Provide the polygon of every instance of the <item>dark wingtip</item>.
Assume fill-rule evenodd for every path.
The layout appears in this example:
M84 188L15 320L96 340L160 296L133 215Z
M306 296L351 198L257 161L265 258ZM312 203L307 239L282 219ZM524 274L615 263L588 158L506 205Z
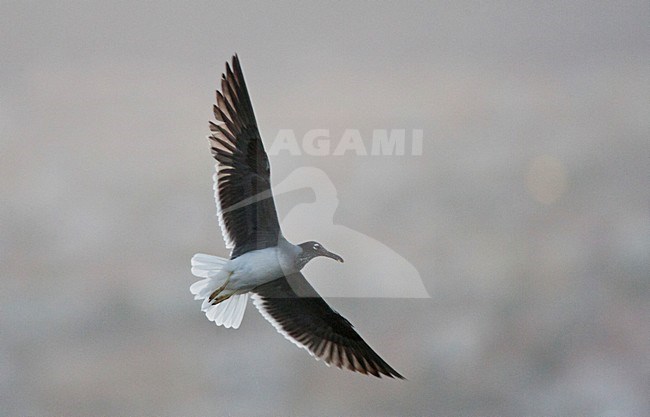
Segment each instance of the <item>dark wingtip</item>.
M385 378L389 378L399 380L407 380L405 377L393 369L392 368L388 369L373 368L367 369L362 369L358 368L354 369L349 369L360 374L369 376L373 376L379 379Z
M370 372L375 376L379 378L385 377L403 380L406 380L406 378L394 369L387 363L376 354L376 358L371 365L371 366L375 372Z
M406 378L391 367L389 365L385 364L385 366L380 369L378 369L379 373L379 375L375 375L380 378L383 376L384 377L394 378L392 379L406 380Z
M402 380L408 380L404 376L393 370L393 374L389 376L392 378Z
M232 57L230 62L226 61L225 65L226 67L226 71L222 76L223 79L226 79L226 74L231 73L231 61L232 63L232 67L235 68L239 63L238 53L237 55L236 51L232 56Z

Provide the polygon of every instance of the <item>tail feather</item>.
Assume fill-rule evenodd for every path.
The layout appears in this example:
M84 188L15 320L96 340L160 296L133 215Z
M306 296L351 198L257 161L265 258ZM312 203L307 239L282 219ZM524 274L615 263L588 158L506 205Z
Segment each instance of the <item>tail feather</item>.
M209 279L204 279L199 281L198 281L191 285L190 288L190 292L195 295L194 299L197 300L205 298L205 294L208 290L209 285L210 287L211 280Z
M224 295L232 294L229 298L215 305L214 306L209 298L212 293L224 284L229 277L229 272L222 269L229 260L206 254L195 254L191 260L192 270L192 274L203 279L194 283L190 287L190 291L194 296L194 300L203 300L201 309L209 320L214 322L218 325L222 325L227 328L238 328L243 318L248 298L248 294L238 294L234 291L226 287L223 291Z
M192 257L191 262L192 266L197 265L214 265L216 266L225 264L229 260L224 258L206 254L198 253Z
M198 277L207 278L215 277L228 260L223 258L205 254L197 254L192 257L191 262L192 267L191 270L192 274Z
M214 321L218 325L222 325L227 328L232 328L237 329L240 325L242 321L247 303L248 297L248 293L243 294L236 294L216 305L210 305L206 310L206 316L210 321Z
M248 293L240 295L240 300L236 307L235 312L231 315L232 319L231 324L233 328L238 328L243 318L247 304L248 297ZM242 300L243 297L243 302Z

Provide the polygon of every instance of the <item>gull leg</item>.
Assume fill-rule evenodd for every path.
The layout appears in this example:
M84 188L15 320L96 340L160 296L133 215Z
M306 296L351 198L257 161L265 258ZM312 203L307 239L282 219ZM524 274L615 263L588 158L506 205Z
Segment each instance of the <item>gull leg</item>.
M222 295L212 299L212 304L215 305L220 303L228 299L234 295L236 294L236 292L232 292L232 293Z
M213 291L209 297L211 304L215 305L224 300L230 297L231 294L221 300L222 297L218 297L221 292L225 289L229 282L231 275L232 277L232 272L231 272L226 280L223 285L218 288L214 291Z

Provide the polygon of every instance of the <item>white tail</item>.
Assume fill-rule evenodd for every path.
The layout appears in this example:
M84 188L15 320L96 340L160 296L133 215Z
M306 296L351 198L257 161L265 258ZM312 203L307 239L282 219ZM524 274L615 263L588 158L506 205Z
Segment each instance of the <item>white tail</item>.
M229 298L215 305L211 304L209 298L212 293L226 283L230 275L229 271L223 269L228 260L223 258L204 254L197 254L192 257L191 263L192 267L191 271L193 275L204 279L196 282L190 286L190 292L195 295L195 300L203 300L201 310L205 312L208 319L227 328L233 328L237 329L240 325L244 314L248 298L248 294L234 294ZM230 291L227 288L223 290L226 294Z

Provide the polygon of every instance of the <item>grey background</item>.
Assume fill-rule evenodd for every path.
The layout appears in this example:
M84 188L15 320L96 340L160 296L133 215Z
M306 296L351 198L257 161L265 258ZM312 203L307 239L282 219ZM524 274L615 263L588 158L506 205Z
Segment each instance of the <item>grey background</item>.
M608 2L298 3L34 2L4 1L0 4L0 269L0 415L378 415L593 415L638 416L650 414L650 217L650 145L650 5L646 2ZM377 380L326 367L284 340L250 305L239 331L218 328L204 318L190 294L189 258L197 251L226 255L215 218L211 190L212 163L205 138L215 88L226 60L236 51L240 54L263 136L268 143L282 129L330 128L334 144L344 129L360 128L366 141L374 128L424 129L423 156L323 157L276 155L271 160L275 184L303 165L325 170L337 188L339 205L333 221L386 244L417 268L432 299L334 298L329 300L408 381ZM539 203L529 181L558 190L553 202ZM278 201L281 215L312 196L300 192ZM354 280L343 267L320 264L330 280ZM539 158L551 158L561 168L541 175L530 167ZM287 236L296 243L319 236Z

